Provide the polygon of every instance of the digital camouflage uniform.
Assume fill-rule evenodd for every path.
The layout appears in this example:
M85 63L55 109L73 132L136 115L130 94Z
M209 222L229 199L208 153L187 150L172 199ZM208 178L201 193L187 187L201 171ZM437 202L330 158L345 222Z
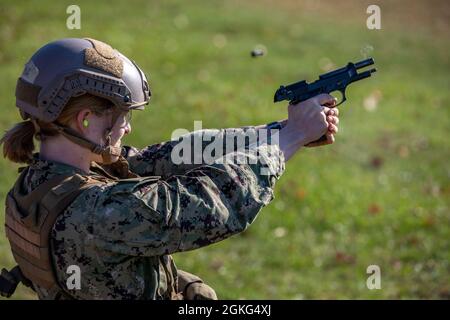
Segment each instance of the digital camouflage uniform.
M171 160L171 151L180 139L150 146L140 151L132 147L122 147L122 154L128 161L130 170L143 178L137 179L112 181L104 186L93 186L81 193L57 219L51 234L51 250L59 284L65 287L68 276L67 269L72 264L81 268L81 289L68 291L75 299L171 299L169 287L177 284L177 270L169 254L199 248L225 239L246 229L254 220L259 211L273 199L274 184L284 171L284 156L277 145L248 146L232 152L233 156L241 156L248 160L246 165L218 159L212 164L189 164L175 165ZM80 169L57 162L40 160L36 154L25 182L29 191L56 175L67 173L78 173L86 176ZM249 127L238 129L194 131L191 136L208 133L213 139L224 138L230 134L239 135L255 128ZM55 298L41 288L35 288L41 299ZM270 173L262 174L264 168L268 168Z

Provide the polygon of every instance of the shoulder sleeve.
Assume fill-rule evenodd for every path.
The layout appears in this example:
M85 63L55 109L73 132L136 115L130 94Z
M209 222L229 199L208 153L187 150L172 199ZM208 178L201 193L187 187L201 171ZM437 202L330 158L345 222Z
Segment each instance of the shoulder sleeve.
M139 181L123 181L107 187L101 192L97 194L98 198L92 212L93 216L92 223L96 245L102 249L130 255L154 256L199 248L222 240L246 229L249 224L253 222L259 211L273 199L273 189L276 181L284 171L284 157L278 146L265 145L256 148L250 152L234 152L232 158L241 157L242 164L236 163L235 159L218 159L213 164L200 166L189 171L182 175L175 175L165 180L161 179L144 178Z
M136 148L128 146L124 146L122 150L122 154L127 160L130 166L130 170L141 176L157 176L168 177L172 175L181 174L200 166L206 164L204 157L197 157L209 152L208 148L212 147L220 151L215 158L218 158L228 153L236 151L240 148L247 146L258 134L258 130L254 127L248 126L249 127L220 129L208 129L195 131L184 135L176 139L148 146L140 150ZM186 161L178 161L180 153L187 145L192 152L192 156Z

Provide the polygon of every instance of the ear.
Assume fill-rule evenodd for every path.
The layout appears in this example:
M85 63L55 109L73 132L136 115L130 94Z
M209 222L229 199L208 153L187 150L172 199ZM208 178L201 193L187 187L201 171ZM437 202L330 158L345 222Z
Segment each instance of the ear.
M92 114L93 114L91 110L87 109L82 109L84 110L79 111L76 117L75 126L75 128L77 131L84 132L87 128L83 126L83 122L85 119L89 121L87 122L92 122L92 118L91 120Z

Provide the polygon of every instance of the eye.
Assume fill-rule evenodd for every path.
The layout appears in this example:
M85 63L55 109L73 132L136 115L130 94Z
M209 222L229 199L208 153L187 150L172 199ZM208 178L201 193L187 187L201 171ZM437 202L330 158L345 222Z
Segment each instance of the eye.
M122 113L119 119L121 120L117 121L121 123L118 125L122 128L126 126L131 123L132 115L131 109L130 111L129 111Z

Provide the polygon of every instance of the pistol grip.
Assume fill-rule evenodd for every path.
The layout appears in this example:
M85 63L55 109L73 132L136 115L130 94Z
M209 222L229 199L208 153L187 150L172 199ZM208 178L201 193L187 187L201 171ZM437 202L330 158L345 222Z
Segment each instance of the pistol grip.
M316 143L327 141L327 139L326 135L322 135L320 138L305 145L306 146Z

